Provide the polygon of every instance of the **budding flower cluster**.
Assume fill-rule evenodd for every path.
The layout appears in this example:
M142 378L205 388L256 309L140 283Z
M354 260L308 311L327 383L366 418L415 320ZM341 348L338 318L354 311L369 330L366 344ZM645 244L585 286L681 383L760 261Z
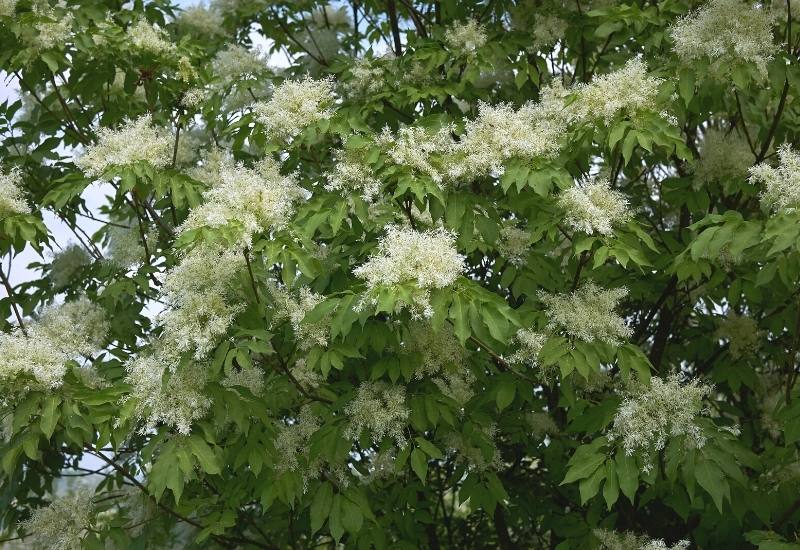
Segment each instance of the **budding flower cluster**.
M609 235L613 233L613 227L626 223L630 218L630 212L628 206L628 201L624 194L610 188L610 183L608 179L599 179L594 177L584 182L580 187L574 187L565 191L559 196L558 205L566 213L565 223L577 231L581 231L589 235L597 233L604 235Z
M715 181L723 182L745 178L754 160L753 155L746 140L735 133L711 128L706 131L700 152L700 158L695 167L694 176L697 181L703 183L709 183Z
M179 27L186 31L201 37L208 37L225 34L222 15L218 10L200 5L186 7L180 14L176 21Z
M22 375L31 376L42 390L60 387L67 370L66 362L80 355L89 355L101 346L107 335L109 327L102 309L83 297L75 301L46 308L38 321L29 322L25 324L27 335L20 328L9 334L0 333L0 380L13 381Z
M475 20L471 19L463 23L456 23L447 29L444 39L446 45L451 49L466 55L470 55L486 44L487 36L484 27Z
M456 235L443 229L421 232L392 225L387 231L386 236L379 241L377 252L363 265L353 270L356 276L365 280L370 291L385 285L393 285L410 282L423 292L415 297L416 305L423 308L423 315L429 318L432 314L428 296L429 289L448 287L464 272L464 257L459 254L455 246ZM414 304L407 304L413 309Z
M599 340L614 345L629 337L632 331L615 311L620 300L628 294L627 288L601 289L590 280L572 293L555 295L544 292L539 292L539 298L545 305L550 322L547 327L552 330L562 330L572 337L589 342Z
M269 291L274 301L275 314L273 318L273 325L283 320L288 320L292 327L300 350L306 350L316 345L326 347L328 343L330 317L315 323L308 323L304 322L305 315L324 300L324 296L318 294L305 287L300 289L296 298L287 290L272 283L269 287Z
M452 129L449 125L432 132L425 128L414 126L400 128L395 136L387 127L377 138L377 144L388 147L387 153L394 164L408 167L428 176L437 184L441 184L445 174L445 155L453 148L453 141L451 135Z
M615 415L614 422L609 434L609 441L620 441L627 455L640 454L645 462L644 469L649 472L652 467L651 455L664 448L670 438L686 436L686 443L698 448L705 446L706 439L695 419L704 412L702 400L712 394L713 386L701 382L696 379L682 385L680 375L674 374L665 379L653 377L649 388L639 389L625 396Z
M398 447L404 447L406 442L405 430L410 413L405 404L405 389L400 386L393 386L380 382L364 382L359 386L354 399L344 408L349 420L349 424L345 432L345 436L352 439L358 438L363 431L369 432L374 442L378 443L385 437L392 437Z
M16 167L5 173L0 167L0 220L18 214L27 214L31 212L30 207L27 202L22 187L22 176L20 170Z
M743 63L753 63L764 77L767 73L767 63L771 60L776 49L772 37L773 15L762 3L755 4L738 0L712 0L696 11L680 19L671 29L671 34L674 41L674 50L682 60L688 63L707 58L712 61L711 72L721 77L726 74L734 67Z
M98 143L88 147L84 154L76 160L76 165L90 177L100 177L104 171L113 166L126 166L141 161L145 161L157 168L162 168L168 165L171 160L173 143L170 135L166 130L152 125L152 118L150 114L145 114L134 120L127 120L123 126L116 130L101 127L98 131Z
M774 211L795 211L800 205L800 155L793 150L789 144L783 144L778 148L779 165L775 168L766 163L758 164L750 169L750 181L754 184L760 183L764 185L762 193L762 202Z
M93 497L93 490L86 488L81 488L73 493L55 498L48 506L34 510L30 518L20 524L21 531L31 534L31 538L25 542L33 548L44 550L80 550L85 536L92 523L94 510Z
M531 234L512 225L504 225L500 231L500 237L496 245L497 250L508 262L517 267L521 267L526 264L531 248Z
M91 258L82 246L73 243L67 246L54 255L51 260L49 268L49 276L56 290L60 290L64 288L71 282L73 277L85 266L91 262Z
M272 139L290 139L296 137L305 128L322 120L330 118L334 112L329 108L334 99L333 81L329 78L317 80L307 76L304 80L287 80L277 87L269 101L256 103L253 108L257 121L264 125L267 133Z
M762 334L755 320L745 315L738 315L732 310L723 320L715 334L717 338L725 339L729 341L729 349L730 355L734 358L739 358L753 353L758 350Z
M515 334L514 341L519 347L512 355L508 357L508 362L512 364L518 364L536 367L538 363L538 356L547 339L546 335L530 329L521 329Z
M144 52L156 55L166 55L173 54L176 49L175 45L168 40L165 32L155 24L151 24L142 18L128 30L128 35L134 48Z
M339 150L334 153L334 162L333 171L326 174L327 182L324 188L330 191L359 192L366 203L374 203L382 188L381 182L376 176L371 168L359 155L357 151L347 150Z

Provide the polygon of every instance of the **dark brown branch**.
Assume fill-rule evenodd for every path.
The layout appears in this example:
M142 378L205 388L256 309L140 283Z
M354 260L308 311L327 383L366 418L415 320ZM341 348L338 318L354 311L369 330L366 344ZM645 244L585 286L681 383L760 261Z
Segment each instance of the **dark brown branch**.
M15 300L13 290L6 275L2 269L2 265L0 265L0 279L9 297L9 301L11 305L20 328L26 337L27 333L24 322Z
M388 0L386 1L390 25L394 42L395 55L398 57L402 56L402 45L396 6L395 0Z

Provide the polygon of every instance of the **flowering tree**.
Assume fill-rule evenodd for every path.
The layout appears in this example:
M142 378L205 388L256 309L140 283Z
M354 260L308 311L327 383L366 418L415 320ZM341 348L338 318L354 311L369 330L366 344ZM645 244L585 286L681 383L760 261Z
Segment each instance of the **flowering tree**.
M0 0L0 67L21 98L0 104L0 277L6 295L0 301L0 533L36 548L559 548L793 548L800 521L800 395L797 358L800 342L800 155L791 143L800 129L797 11L790 0L653 1L369 0L325 4L312 0L227 0L180 10L167 1ZM41 253L35 280L19 283L7 266L25 249ZM74 241L57 245L42 212L74 231ZM63 478L77 476L86 482L65 491ZM101 225L92 235L84 229L88 218Z

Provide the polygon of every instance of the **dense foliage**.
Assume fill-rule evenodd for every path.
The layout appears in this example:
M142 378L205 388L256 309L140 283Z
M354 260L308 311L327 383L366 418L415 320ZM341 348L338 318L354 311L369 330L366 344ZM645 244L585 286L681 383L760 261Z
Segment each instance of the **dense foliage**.
M0 104L0 276L6 295L0 302L0 536L39 548L598 548L795 548L800 522L800 368L800 153L792 147L800 127L797 18L791 1L573 0L369 0L324 4L311 0L216 0L212 5L181 9L163 0L0 0L0 68L21 99ZM10 281L8 265L28 246L42 254L36 280ZM75 232L72 244L59 248L41 216L49 210ZM91 210L87 197L106 194L105 206ZM87 218L103 222L96 234L83 231Z

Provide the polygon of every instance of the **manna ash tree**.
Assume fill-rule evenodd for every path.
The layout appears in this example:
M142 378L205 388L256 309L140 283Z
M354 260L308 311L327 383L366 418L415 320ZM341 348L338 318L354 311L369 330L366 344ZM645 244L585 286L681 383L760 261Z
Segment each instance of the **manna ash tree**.
M0 105L0 247L4 296L0 302L0 532L7 543L36 548L606 548L611 549L796 548L800 525L800 210L799 11L790 0L635 1L377 0L325 3L302 0L225 0L183 9L162 0L0 0L0 68L20 97ZM41 253L30 283L8 277L25 248ZM45 211L74 232L70 243L58 242L43 221Z

